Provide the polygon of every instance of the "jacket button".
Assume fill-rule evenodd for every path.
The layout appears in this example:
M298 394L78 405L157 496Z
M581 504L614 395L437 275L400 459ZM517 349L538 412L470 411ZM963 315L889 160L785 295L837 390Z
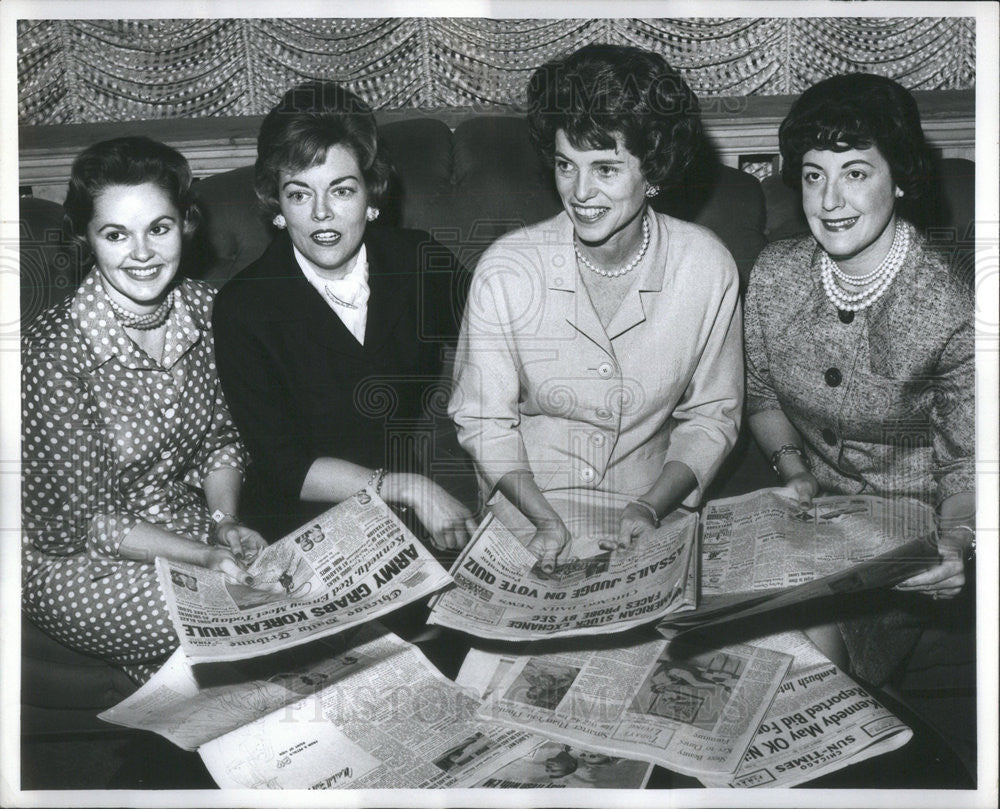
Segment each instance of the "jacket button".
M612 418L612 413L609 408L600 407L595 412L597 417L602 420L608 420Z
M596 432L591 435L590 439L592 444L597 447L601 447L605 445L606 440L604 435L600 432Z
M580 476L583 481L587 482L591 482L595 477L595 471L589 467L584 467L580 472Z
M831 428L825 428L821 431L821 435L824 441L829 445L835 445L837 442L837 438L836 434Z
M855 314L853 311L847 310L838 310L838 316L841 322L845 324L850 324L854 320Z
M605 379L609 378L613 375L614 371L614 366L610 363L605 362L598 366L597 371L599 376Z
M827 370L824 375L825 380L828 386L832 387L836 387L840 385L842 381L842 374L835 366Z

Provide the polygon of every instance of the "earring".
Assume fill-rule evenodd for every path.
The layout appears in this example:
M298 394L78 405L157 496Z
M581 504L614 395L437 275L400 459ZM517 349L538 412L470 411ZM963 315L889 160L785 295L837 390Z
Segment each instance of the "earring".
M286 221L283 215L279 213L274 216L272 220L272 224L279 229L284 229L286 226Z
M904 195L904 191L901 189L897 188L895 191L895 196L898 198L902 198Z
M658 185L651 185L646 188L645 193L646 198L652 198L658 195L660 189Z
M380 216L380 211L378 207L368 206L366 213L366 217L367 221L372 222L376 220Z

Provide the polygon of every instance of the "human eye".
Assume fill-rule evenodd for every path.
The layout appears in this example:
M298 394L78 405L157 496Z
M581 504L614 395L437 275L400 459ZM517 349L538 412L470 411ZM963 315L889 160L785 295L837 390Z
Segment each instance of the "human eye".
M356 189L352 186L339 186L334 188L332 192L334 196L343 199L350 198L356 193Z
M816 184L822 177L821 173L815 170L808 169L803 171L802 178L803 183L808 184Z
M572 172L573 168L572 164L567 160L559 158L556 158L555 163L555 167L557 172L564 175L568 175Z
M848 171L847 177L852 180L863 180L867 178L868 174L861 169L855 168Z
M128 237L125 233L119 230L108 230L110 231L105 231L103 235L104 239L110 242L119 242L123 241Z
M597 167L597 175L603 179L611 179L617 176L619 171L616 166L608 165L601 165Z
M286 199L294 203L299 203L305 200L307 196L305 192L301 190L289 190L286 194Z
M165 223L162 223L155 225L150 229L150 233L155 236L162 236L168 234L172 229L170 225Z

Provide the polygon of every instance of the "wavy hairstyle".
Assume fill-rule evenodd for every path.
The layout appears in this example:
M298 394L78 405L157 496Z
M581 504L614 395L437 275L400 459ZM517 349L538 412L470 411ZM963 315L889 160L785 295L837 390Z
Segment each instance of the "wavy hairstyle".
M93 215L95 198L106 188L118 185L133 186L150 183L161 189L180 213L184 223L184 234L187 239L194 235L202 217L192 194L192 173L187 160L176 150L162 143L143 136L131 136L102 141L89 147L74 159L66 198L63 204L67 228L75 241L89 251L86 232Z
M926 197L931 189L933 172L931 156L921 128L919 113L913 96L897 82L881 76L858 73L833 76L810 87L794 103L779 129L779 141L782 158L782 178L787 185L800 190L803 157L810 149L843 151L876 147L888 163L894 183L904 192L900 205L910 206Z
M278 196L279 175L282 171L297 172L323 162L330 147L340 145L350 149L358 162L368 194L376 206L383 203L392 171L391 164L380 145L374 115L371 109L361 98L337 83L328 81L314 81L291 88L263 120L258 138L258 155L255 165L255 191L261 208L268 220L280 211Z
M577 149L613 149L616 144L616 135L621 134L626 150L639 159L643 177L649 183L668 187L679 183L698 153L703 136L697 98L683 79L660 55L634 47L593 44L545 64L534 72L528 84L528 126L533 143L546 163L553 164L556 132L563 130L570 143Z

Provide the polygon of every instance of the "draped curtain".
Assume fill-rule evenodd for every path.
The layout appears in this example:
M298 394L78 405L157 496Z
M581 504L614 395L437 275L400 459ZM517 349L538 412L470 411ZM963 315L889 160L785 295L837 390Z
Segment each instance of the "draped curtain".
M634 19L538 19L389 18L366 19L21 20L18 24L18 106L20 124L53 124L265 114L287 88L309 78L339 79L379 109L520 105L530 71L545 61L593 41L630 44L658 51L683 73L699 97L794 94L834 72L868 71L890 76L912 90L964 89L975 86L975 19L967 18Z

